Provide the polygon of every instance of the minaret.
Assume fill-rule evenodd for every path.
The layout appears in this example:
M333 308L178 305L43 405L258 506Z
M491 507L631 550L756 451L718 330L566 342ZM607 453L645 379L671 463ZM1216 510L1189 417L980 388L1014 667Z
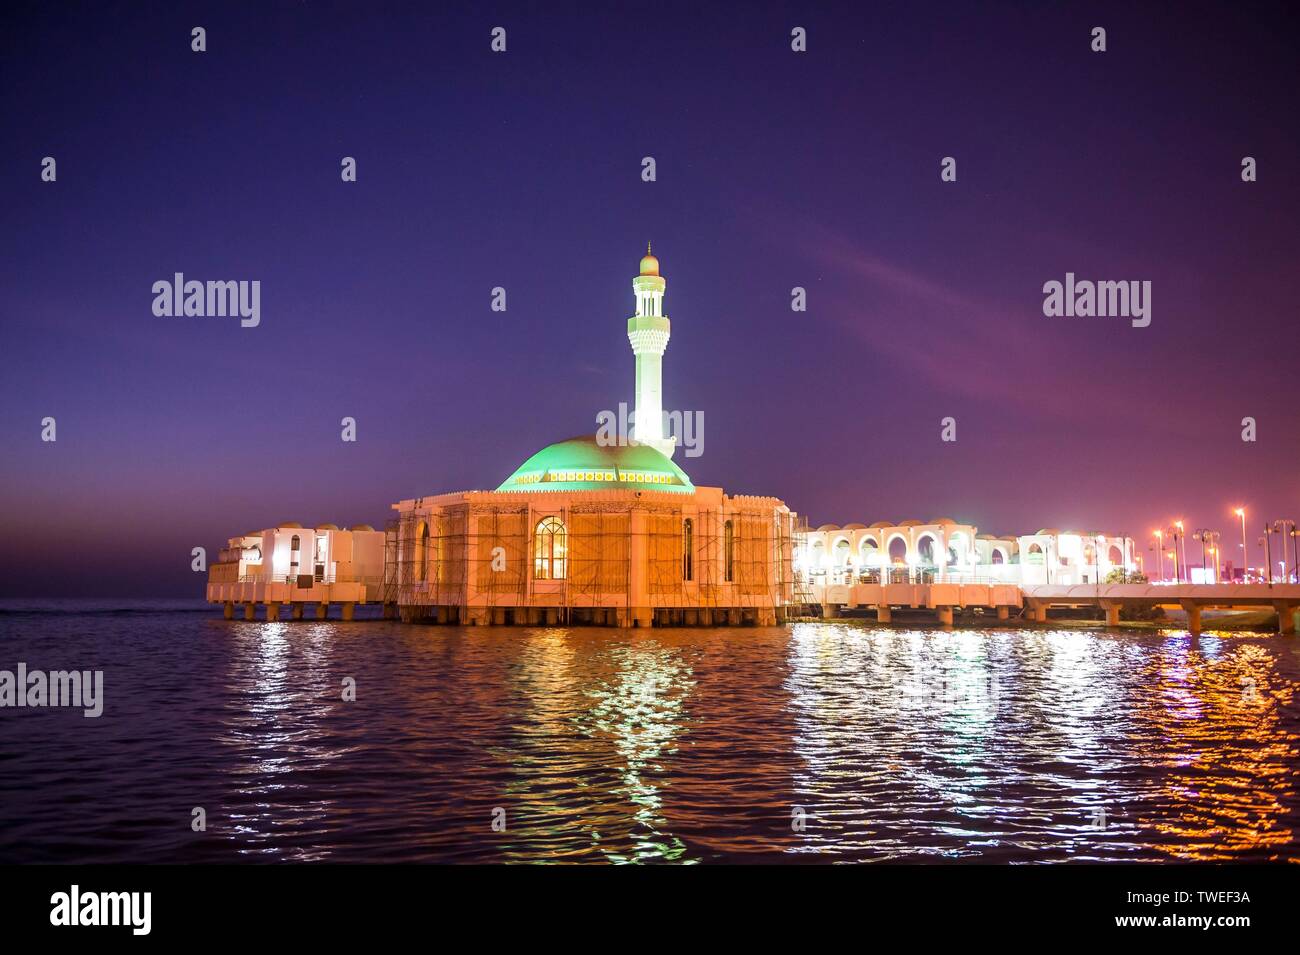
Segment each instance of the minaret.
M662 303L666 282L659 272L659 263L647 244L647 253L640 261L640 274L632 281L636 300L636 314L628 320L628 337L636 359L636 394L633 436L637 443L652 446L670 458L675 450L675 439L664 434L662 390L662 358L670 337L670 321L663 313Z

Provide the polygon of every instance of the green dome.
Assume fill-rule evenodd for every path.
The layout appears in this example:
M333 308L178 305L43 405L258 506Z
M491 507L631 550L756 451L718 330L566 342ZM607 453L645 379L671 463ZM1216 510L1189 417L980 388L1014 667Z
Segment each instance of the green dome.
M497 488L498 492L521 491L534 492L557 491L646 489L674 493L694 493L694 487L685 473L665 455L648 446L634 444L601 446L592 435L576 437L547 446L529 458Z

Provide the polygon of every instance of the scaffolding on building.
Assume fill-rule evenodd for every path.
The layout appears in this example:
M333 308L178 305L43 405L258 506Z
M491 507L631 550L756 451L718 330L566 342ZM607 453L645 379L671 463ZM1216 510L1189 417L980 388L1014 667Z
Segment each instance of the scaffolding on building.
M384 602L398 608L404 620L435 619L439 622L632 624L631 611L649 611L660 625L733 625L783 619L807 602L794 569L795 517L768 499L724 499L722 506L688 510L666 496L661 500L585 500L546 512L563 526L563 538L547 560L562 559L563 571L556 577L542 571L535 518L526 501L508 505L465 501L426 507L421 499L388 523L385 535ZM634 560L645 562L645 607L632 607Z

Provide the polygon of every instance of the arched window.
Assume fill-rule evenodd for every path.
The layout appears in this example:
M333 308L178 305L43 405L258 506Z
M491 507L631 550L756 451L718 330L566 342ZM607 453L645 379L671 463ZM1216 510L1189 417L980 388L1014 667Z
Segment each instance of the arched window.
M683 542L682 565L683 581L693 581L693 521L688 518L683 521Z
M290 578L296 581L299 571L301 542L299 535L293 535L291 539L290 568Z
M991 564L1000 565L1005 563L1005 556L1003 552L1000 548L994 548L991 553Z
M727 520L724 525L724 580L731 583L734 579L734 529L732 520Z
M534 549L534 578L539 579L564 579L566 574L567 535L564 523L554 516L542 519L536 527Z
M415 548L416 576L417 581L423 582L427 579L429 527L426 522L422 521L418 524Z

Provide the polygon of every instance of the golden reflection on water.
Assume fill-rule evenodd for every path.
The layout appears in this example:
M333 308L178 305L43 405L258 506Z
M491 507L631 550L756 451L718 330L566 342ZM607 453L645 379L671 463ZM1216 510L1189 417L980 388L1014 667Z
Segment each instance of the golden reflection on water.
M1296 647L1293 641L1244 635L1088 630L908 630L841 622L758 629L638 632L563 628L492 630L364 624L236 624L228 682L237 700L218 740L237 757L231 774L241 795L229 814L240 853L306 860L334 857L356 814L379 811L357 803L356 789L316 786L317 774L336 762L387 782L402 799L383 828L430 857L500 861L694 862L718 858L933 861L1225 860L1297 857ZM368 706L338 703L338 676L374 668L359 681ZM508 812L505 832L487 831L487 807Z
M1262 852L1273 858L1295 858L1295 833L1287 821L1287 806L1296 796L1297 740L1282 724L1283 713L1294 705L1294 684L1276 675L1277 655L1261 644L1239 641L1230 634L1205 633L1198 637L1170 631L1145 673L1156 703L1150 710L1151 741L1168 769L1162 788L1167 811L1144 821L1156 832L1169 838L1158 843L1172 858L1195 861L1227 861L1245 851Z
M542 756L514 766L517 771L508 789L513 798L528 804L530 814L561 820L562 831L551 834L558 840L577 829L588 846L611 862L682 859L686 846L665 829L660 779L682 728L684 707L692 689L691 670L677 651L649 637L628 641L606 635L594 644L590 634L559 628L531 632L524 639L512 687L524 711L518 730L526 736L568 741L561 753L542 749ZM577 757L584 767L607 767L613 775L602 785L582 785L575 791L567 781L539 787L537 773L563 773ZM507 848L507 858L534 860L535 856L526 845Z

